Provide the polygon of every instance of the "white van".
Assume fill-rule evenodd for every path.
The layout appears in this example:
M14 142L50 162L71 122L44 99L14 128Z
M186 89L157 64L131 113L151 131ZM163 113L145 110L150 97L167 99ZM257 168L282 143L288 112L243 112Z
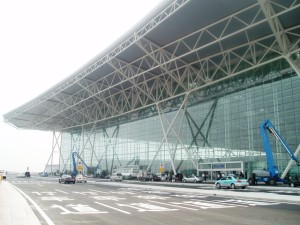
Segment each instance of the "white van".
M120 173L114 173L110 176L110 180L113 181L122 181L122 174Z

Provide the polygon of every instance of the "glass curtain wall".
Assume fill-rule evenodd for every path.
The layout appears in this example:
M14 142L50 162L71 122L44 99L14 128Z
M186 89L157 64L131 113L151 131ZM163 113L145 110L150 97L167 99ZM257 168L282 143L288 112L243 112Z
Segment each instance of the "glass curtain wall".
M178 117L172 129L164 139L163 125L166 131L170 126L157 116L132 122L109 128L83 129L76 132L62 134L61 157L60 161L61 171L72 171L71 151L77 151L89 167L100 168L111 172L116 167L128 165L139 165L144 171L155 157L150 172L157 173L162 165L166 170L171 171L170 156L174 159L177 172L188 173L195 170L191 158L195 163L237 161L242 161L246 163L245 170L249 173L254 169L267 168L266 159L259 127L264 120L269 118L294 152L300 143L300 79L295 73L286 78L274 79L238 91L217 96L208 101L189 107L186 112L182 111ZM274 137L270 137L274 155L279 171L283 171L290 158L280 143L276 142ZM167 120L172 121L177 111L166 113ZM292 173L299 172L299 168L293 167Z

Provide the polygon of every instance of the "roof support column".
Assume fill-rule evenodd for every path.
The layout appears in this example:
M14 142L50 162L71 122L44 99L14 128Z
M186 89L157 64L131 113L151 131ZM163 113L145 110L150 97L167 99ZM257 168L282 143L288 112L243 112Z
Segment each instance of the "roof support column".
M162 127L163 133L164 135L162 140L156 152L149 165L148 166L146 171L149 171L154 161L161 149L164 143L168 143L167 140L167 136L171 129L179 114L182 108L183 104L180 107L176 114L171 123L169 123L169 127L165 130L162 120L162 118L161 118L163 113L160 108L159 104L156 105L157 109L158 113L159 113L158 117L160 118L160 122ZM172 159L172 155L170 151L170 149L168 149L171 163L171 165L175 175L176 175L176 171L175 169L174 162Z
M46 172L47 168L49 165L50 159L51 161L50 166L51 174L53 171L53 167L52 169L53 163L54 154L57 153L59 154L58 162L59 164L59 171L60 169L60 160L62 159L63 162L63 157L61 153L61 132L57 132L53 131L52 149L51 153L45 167L44 172Z
M106 129L107 128L103 128L103 138L106 139L107 139L107 141L105 145L105 149L102 154L99 160L97 160L97 167L100 168L100 164L103 158L105 157L106 170L111 174L113 169L114 163L114 161L115 155L121 166L121 163L116 152L116 148L119 131L119 126L120 125L116 126L112 134L110 136L108 133ZM112 150L112 157L110 170L108 167L108 153L111 146Z
M92 167L92 164L94 156L95 154L95 158L98 162L98 158L94 148L96 135L96 124L98 123L94 123L89 132L87 129L88 128L83 128L82 131L83 134L88 133L87 135L87 139L85 141L85 135L83 135L83 147L82 152L83 156L85 154L85 150L89 150L88 146L88 144L91 150L91 154L92 154L90 159L89 167ZM80 157L84 158L81 154Z
M197 168L197 166L192 157L187 147L182 142L180 138L180 134L177 133L180 131L176 131L174 127L173 126L175 122L178 118L183 109L182 121L185 117L185 113L187 105L187 101L189 97L189 92L187 92L184 99L179 108L176 114L172 120L173 121L169 121L165 114L160 107L158 103L157 105L157 109L159 113L158 117L159 117L164 136L156 153L149 165L147 169L147 171L149 171L155 159L164 143L168 144L167 145L170 158L171 165L175 176L177 172L176 169L174 162L174 154L172 154L170 147L169 149L168 139L168 135L171 130L171 128L181 146L184 148L188 156L195 168ZM163 120L167 122L168 126L169 127L165 127Z

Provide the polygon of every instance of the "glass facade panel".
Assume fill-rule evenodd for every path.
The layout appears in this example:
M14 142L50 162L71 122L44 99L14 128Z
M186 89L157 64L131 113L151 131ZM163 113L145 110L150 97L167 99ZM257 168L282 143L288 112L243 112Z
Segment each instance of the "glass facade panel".
M62 136L60 165L62 170L72 170L71 151L77 151L88 166L110 171L117 167L128 165L138 165L142 171L148 168L154 173L158 172L161 165L168 171L172 170L171 158L173 160L176 171L185 173L191 170L196 170L197 162L208 163L215 162L244 161L247 165L244 172L250 174L253 169L261 169L267 166L266 159L259 127L264 120L270 119L292 150L296 150L300 141L300 80L298 75L283 79L277 79L268 83L252 86L236 92L214 98L209 101L203 102L188 108L187 113L175 111L159 116L152 117L108 128L97 128L93 130L83 128L79 133L63 133ZM283 171L289 160L288 156L280 144L276 142L275 138L270 137L274 154L279 171ZM292 171L296 171L300 169L293 168Z

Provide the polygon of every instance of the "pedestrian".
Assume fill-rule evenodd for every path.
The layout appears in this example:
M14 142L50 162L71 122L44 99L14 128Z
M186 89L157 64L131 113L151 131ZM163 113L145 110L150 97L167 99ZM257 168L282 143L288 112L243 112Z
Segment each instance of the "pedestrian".
M242 171L241 171L239 175L240 178L244 178L244 175Z

